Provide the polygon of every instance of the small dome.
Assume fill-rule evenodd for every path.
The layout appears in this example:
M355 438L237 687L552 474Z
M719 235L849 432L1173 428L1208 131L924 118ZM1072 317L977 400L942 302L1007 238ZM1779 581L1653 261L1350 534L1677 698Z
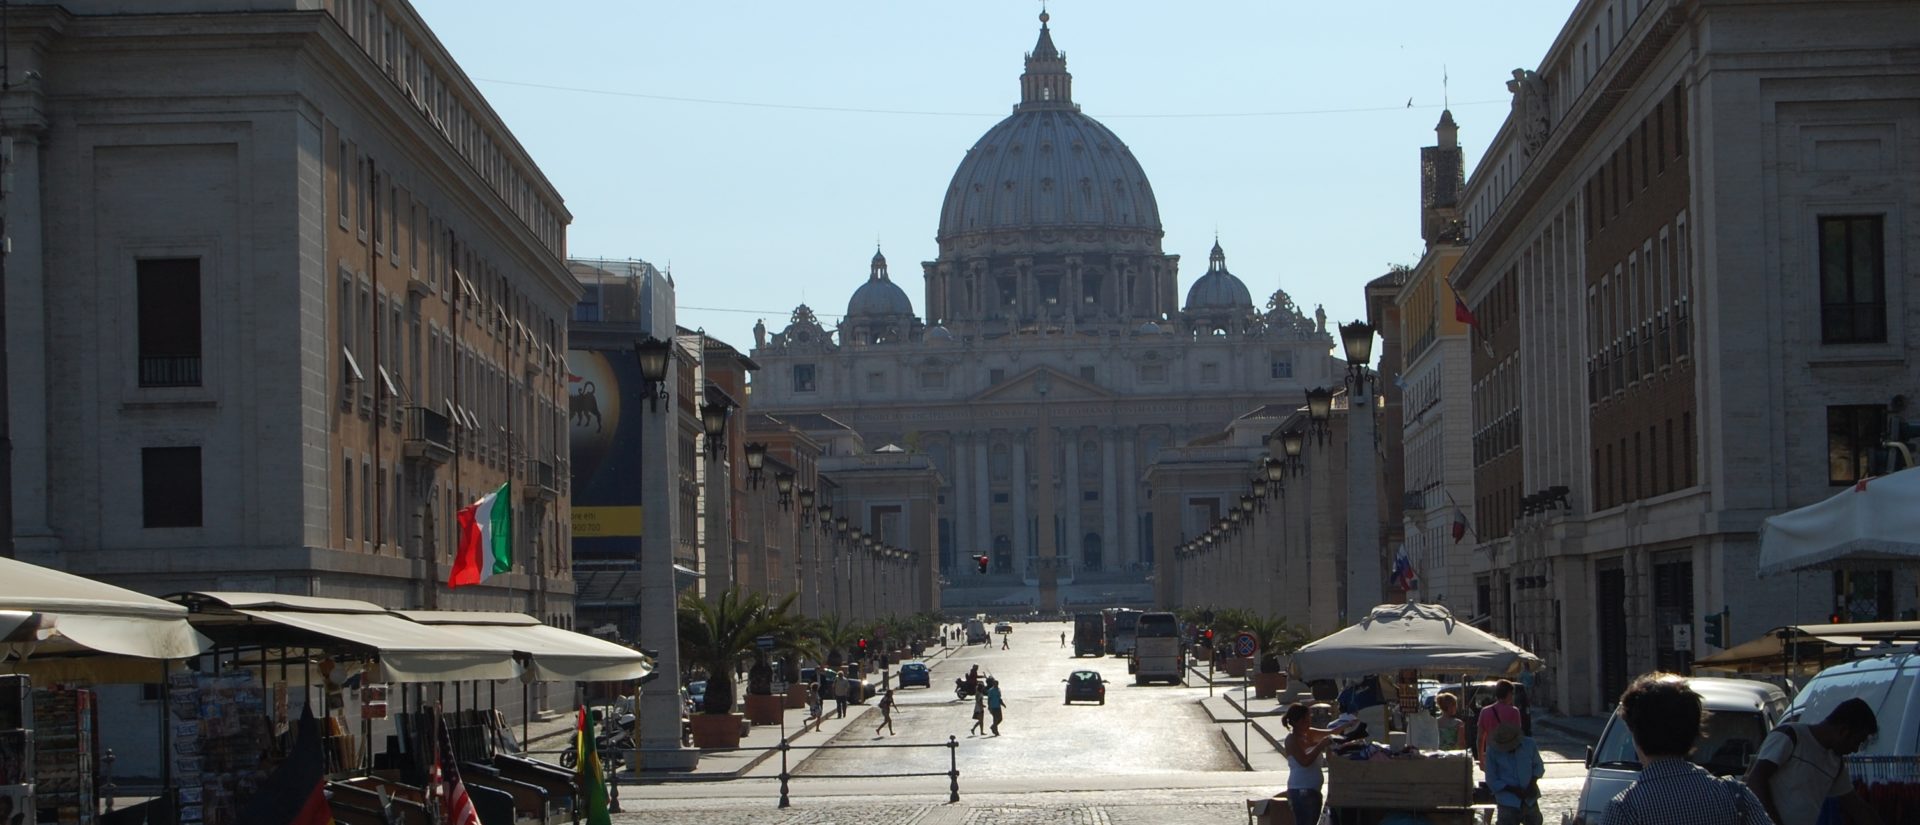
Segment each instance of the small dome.
M1187 295L1185 308L1187 312L1203 312L1222 309L1244 310L1251 309L1252 301L1250 292L1243 282L1227 270L1223 251L1217 239L1210 254L1209 270L1191 286Z
M1161 328L1155 321L1148 321L1143 323L1135 330L1135 334L1142 335L1156 335L1162 332Z
M950 343L954 341L954 337L952 333L943 326L936 325L927 331L925 335L925 340L929 343Z
M849 318L876 316L911 316L913 312L911 301L903 290L889 279L885 257L877 249L872 261L869 280L856 290L849 302L847 314Z

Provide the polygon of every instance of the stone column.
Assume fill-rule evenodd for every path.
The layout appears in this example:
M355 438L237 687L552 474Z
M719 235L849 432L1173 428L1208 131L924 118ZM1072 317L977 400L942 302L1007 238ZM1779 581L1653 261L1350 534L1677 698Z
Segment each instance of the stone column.
M957 575L965 565L962 560L975 552L974 527L971 517L972 509L972 474L969 466L970 456L967 448L972 436L965 433L953 433L948 454L951 458L948 481L953 508L952 526L953 548L951 564L941 572L950 576ZM936 525L935 550L930 562L938 559L938 534Z
M1046 407L1043 393L1041 426L1035 430L1036 472L1038 480L1036 494L1037 554L1039 586L1039 609L1048 614L1058 609L1057 573L1058 553L1055 494L1056 466L1054 462L1055 442Z
M1132 564L1140 561L1138 532L1139 528L1139 471L1136 465L1136 453L1137 429L1128 428L1121 432L1119 469L1122 475L1119 480L1119 490L1121 507L1119 519L1120 540L1117 551L1116 560L1122 564Z
M1082 563L1082 551L1081 505L1083 498L1080 488L1079 451L1079 438L1075 428L1069 427L1063 429L1059 439L1065 451L1065 470L1061 486L1062 513L1064 517L1065 542L1061 553L1063 557L1062 572L1072 571Z
M1372 608L1384 600L1384 553L1380 543L1377 478L1380 461L1375 451L1373 435L1375 429L1374 410L1367 396L1361 395L1348 410L1346 486L1347 556L1347 586L1346 623L1351 624L1365 617Z
M1025 431L1016 434L1012 450L1011 481L1011 501L1013 512L1012 548L1014 569L1023 576L1027 575L1026 562L1030 547L1028 528L1030 514L1028 506L1027 440Z
M640 543L640 635L642 647L656 652L656 669L670 679L677 679L680 672L677 631L677 597L673 559L679 526L678 489L678 438L675 400L668 399L657 409L635 410L641 415L644 449L659 458L642 463L642 500L645 513L650 513ZM680 734L681 704L677 690L640 691L640 764L646 770L690 769L698 763L699 751L682 749ZM677 387L675 359L669 358L665 386Z
M1119 505L1117 485L1116 450L1115 442L1116 428L1102 427L1101 431L1102 443L1102 535L1103 565L1112 565L1119 556Z
M991 556L993 552L994 538L992 528L991 469L989 453L990 432L982 432L974 435L973 481L975 534L979 552Z

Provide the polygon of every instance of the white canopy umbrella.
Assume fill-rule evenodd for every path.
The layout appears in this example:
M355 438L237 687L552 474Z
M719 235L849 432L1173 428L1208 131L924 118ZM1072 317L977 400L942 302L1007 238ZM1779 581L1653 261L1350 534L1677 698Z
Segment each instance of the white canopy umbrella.
M0 612L40 614L30 630L26 619L13 621L0 654L21 658L100 653L159 660L195 657L211 647L211 642L188 626L186 608L153 597L68 573L7 558L0 558Z
M1377 606L1360 622L1301 647L1292 656L1292 674L1303 680L1353 678L1408 669L1468 674L1509 675L1541 662L1540 658L1510 642L1487 633L1458 620L1440 605L1409 603Z
M394 613L411 621L473 636L486 642L527 656L529 672L536 681L616 681L642 678L653 670L653 661L639 651L587 635L550 626L527 614L490 612L401 610Z
M1823 501L1768 518L1761 527L1758 575L1765 576L1808 569L1854 565L1884 566L1888 561L1920 562L1920 468L1910 468L1884 476L1864 480Z

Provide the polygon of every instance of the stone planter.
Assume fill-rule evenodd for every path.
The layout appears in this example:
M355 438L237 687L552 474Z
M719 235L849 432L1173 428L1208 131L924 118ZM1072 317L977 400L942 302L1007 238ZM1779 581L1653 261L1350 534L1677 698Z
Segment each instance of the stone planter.
M796 682L789 685L785 695L785 707L790 709L807 708L807 687L805 683Z
M725 749L738 748L742 735L742 717L738 714L712 714L701 713L692 715L690 719L694 744L696 748Z
M1253 663L1253 659L1233 657L1222 660L1220 670L1230 677L1239 678L1245 676Z
M1288 674L1281 672L1269 673L1261 672L1255 674L1253 678L1253 684L1255 688L1255 698L1267 699L1277 697L1281 691L1286 688L1288 681Z
M762 695L750 694L745 697L745 709L747 719L754 724L777 725L781 722L786 704L786 697L782 695Z

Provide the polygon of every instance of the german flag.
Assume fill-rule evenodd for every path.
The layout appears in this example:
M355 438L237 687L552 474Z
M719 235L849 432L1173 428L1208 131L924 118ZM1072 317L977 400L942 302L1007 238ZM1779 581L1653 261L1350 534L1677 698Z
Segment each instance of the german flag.
M240 821L254 825L335 825L325 793L324 761L320 728L310 709L305 707L297 729L297 737L288 756L258 789L240 817Z

